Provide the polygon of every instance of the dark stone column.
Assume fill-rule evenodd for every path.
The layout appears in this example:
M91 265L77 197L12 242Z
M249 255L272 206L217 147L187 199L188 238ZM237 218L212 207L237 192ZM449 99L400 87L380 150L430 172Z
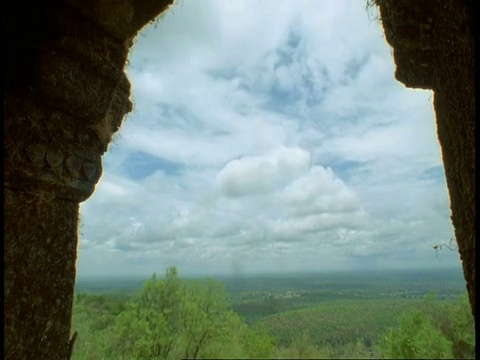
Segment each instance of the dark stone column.
M452 218L467 287L472 313L475 318L475 91L474 14L467 1L447 1L438 6L434 36L438 43L438 56L434 80L434 89L435 95L434 102L437 124L438 137L441 145L447 183L450 196Z
M4 355L5 359L68 359L70 351L70 329L75 277L79 204L91 195L102 173L101 156L106 150L112 135L120 126L124 115L132 109L129 99L130 86L123 69L132 38L143 25L166 8L170 1L131 0L65 1L34 2L28 6L15 0L7 2L5 28L7 37L4 97L5 167L4 186L5 231L4 248L4 316L5 346Z
M429 89L433 89L438 136L441 147L445 172L449 193L453 224L461 258L468 293L473 315L475 316L475 136L475 58L474 15L472 2L467 0L454 0L450 1L432 0L417 1L413 0L375 0L380 9L381 17L387 41L393 47L396 66L396 78L408 87ZM445 234L446 240L450 234Z
M5 215L4 272L4 301L5 359L67 359L75 274L78 204L53 197L50 193L24 193L4 189Z

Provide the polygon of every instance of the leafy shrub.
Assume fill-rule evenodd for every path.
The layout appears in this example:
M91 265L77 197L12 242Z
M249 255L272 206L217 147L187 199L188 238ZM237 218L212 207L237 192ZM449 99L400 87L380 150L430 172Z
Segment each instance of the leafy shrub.
M391 329L386 333L381 344L383 355L388 358L428 359L448 359L453 357L451 348L452 344L434 325L428 316L423 312L419 310L415 310L406 314L401 317L397 328Z

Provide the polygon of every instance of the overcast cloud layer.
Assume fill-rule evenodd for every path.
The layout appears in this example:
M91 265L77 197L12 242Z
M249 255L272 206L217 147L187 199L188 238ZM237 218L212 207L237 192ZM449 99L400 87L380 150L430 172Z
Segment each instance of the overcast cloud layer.
M144 29L132 49L127 72L132 83L134 107L104 159L104 174L93 197L82 205L78 270L79 275L140 274L162 273L168 265L176 265L184 274L197 274L341 270L354 269L460 267L459 255L446 249L437 255L431 246L448 242L453 233L448 199L430 92L408 89L395 81L392 53L374 13L367 13L363 0L300 1L206 0L178 2L156 25Z

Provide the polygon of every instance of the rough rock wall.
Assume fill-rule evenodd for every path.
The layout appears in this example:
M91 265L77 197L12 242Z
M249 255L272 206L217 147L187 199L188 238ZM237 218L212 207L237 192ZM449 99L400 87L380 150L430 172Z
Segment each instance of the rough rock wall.
M68 359L77 241L78 203L88 198L92 193L101 173L101 156L106 150L112 134L118 129L125 113L130 111L129 84L123 72L124 65L132 37L147 22L166 8L173 0L55 0L26 4L15 0L8 0L5 10L6 54L4 95L5 165L4 188L5 230L4 251L4 289L5 341L4 358L9 359ZM394 48L398 79L408 86L434 89L438 127L451 199L453 219L472 305L474 305L474 238L474 129L473 38L470 17L463 1L442 2L429 0L417 1L378 0L387 39Z
M105 151L113 133L118 130L125 114L131 110L130 85L123 71L132 38L140 28L168 6L172 0L80 0L34 2L28 5L15 0L7 2L4 27L7 34L4 95L5 165L4 188L5 230L4 251L4 303L5 359L68 359L70 351L70 331L77 253L78 204L91 196L102 171L101 156Z
M472 1L464 0L401 0L375 0L379 7L387 41L393 46L396 66L396 78L408 87L430 89L434 90L434 104L438 136L441 147L448 189L450 197L452 218L473 315L475 310L475 54L474 15Z

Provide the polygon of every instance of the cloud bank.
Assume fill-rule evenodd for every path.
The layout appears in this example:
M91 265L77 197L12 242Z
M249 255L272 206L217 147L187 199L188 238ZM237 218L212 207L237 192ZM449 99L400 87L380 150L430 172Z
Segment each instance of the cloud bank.
M126 69L133 88L134 112L129 115L104 159L104 174L93 197L82 205L78 269L79 275L136 274L148 275L174 264L184 273L197 274L341 270L354 269L460 267L458 253L443 252L437 256L431 246L448 241L453 233L441 155L436 133L431 92L408 89L394 80L394 62L379 22L365 10L364 1L292 1L178 1L157 25L146 28L136 40Z

